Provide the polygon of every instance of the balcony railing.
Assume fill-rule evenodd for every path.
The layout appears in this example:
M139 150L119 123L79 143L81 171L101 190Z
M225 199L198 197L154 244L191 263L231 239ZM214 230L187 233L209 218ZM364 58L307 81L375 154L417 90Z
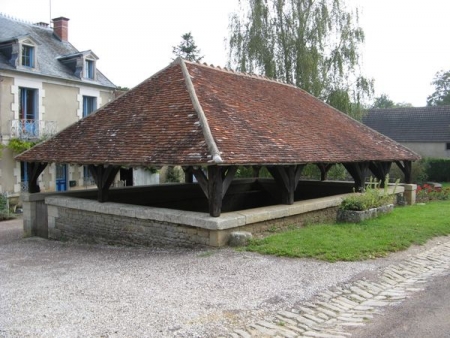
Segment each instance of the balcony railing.
M11 138L30 139L36 139L48 137L54 135L57 131L57 122L55 121L33 120L22 119L18 120L10 120L10 134Z

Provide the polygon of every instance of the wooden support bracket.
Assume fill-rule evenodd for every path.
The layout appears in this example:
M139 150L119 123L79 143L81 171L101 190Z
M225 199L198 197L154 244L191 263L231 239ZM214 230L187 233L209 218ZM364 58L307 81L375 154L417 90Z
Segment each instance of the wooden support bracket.
M232 181L237 170L237 166L219 166L215 165L213 166L208 166L208 175L207 177L201 168L192 168L192 171L205 195L208 199L210 215L214 217L220 217L223 199Z
M98 201L102 203L108 201L109 189L114 180L115 177L121 168L117 166L108 166L106 167L102 165L88 165L88 168L92 175L97 186L98 190Z
M355 181L355 189L357 189L357 191L364 191L365 189L365 183L366 173L369 166L369 162L356 162L354 163L343 163L343 164L347 171L348 171Z
M392 162L389 162L381 161L379 162L370 162L369 167L370 170L375 176L380 183L380 186L384 188L386 176L388 175L392 164Z
M40 192L40 188L37 182L39 175L43 172L46 167L48 163L30 162L27 163L28 186L28 192L31 193L36 193Z
M276 182L281 192L282 198L281 203L285 204L290 205L294 203L294 194L298 184L300 177L302 171L305 165L292 165L290 166L268 166L267 168Z
M316 164L319 169L321 173L321 181L323 181L327 180L327 175L329 171L332 167L335 164L333 163L316 163Z
M412 170L412 161L402 161L395 161L395 162L399 168L400 168L404 175L405 181L405 183L409 184L412 183L412 174L411 176Z

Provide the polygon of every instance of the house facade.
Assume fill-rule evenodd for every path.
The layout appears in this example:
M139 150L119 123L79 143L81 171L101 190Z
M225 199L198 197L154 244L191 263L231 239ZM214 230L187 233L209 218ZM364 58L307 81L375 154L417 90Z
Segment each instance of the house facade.
M375 130L389 137L416 152L426 158L450 158L450 106L437 106L433 107L414 107L383 109L371 109L363 118L363 123Z
M7 146L11 143L35 142L48 138L96 110L114 99L116 86L97 69L98 56L90 50L79 52L68 40L69 30L68 25L69 19L62 17L53 19L53 29L46 23L30 24L0 14L0 125L2 152L0 163L0 192L9 196L19 196L20 192L27 189L27 164L14 160L15 153ZM61 191L80 188L89 183L88 172L84 166L53 163L40 175L38 182L42 191Z

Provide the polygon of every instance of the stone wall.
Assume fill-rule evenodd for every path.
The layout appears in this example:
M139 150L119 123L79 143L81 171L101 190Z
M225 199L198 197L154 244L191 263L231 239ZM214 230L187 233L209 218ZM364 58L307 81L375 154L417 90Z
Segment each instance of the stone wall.
M155 245L174 245L178 246L209 245L209 230L181 225L162 221L139 219L134 217L121 216L61 207L50 206L49 211L48 238L58 240L78 240L90 243L97 243L118 244L125 245L134 244L150 246Z
M24 206L24 236L37 236L59 240L76 239L91 242L100 242L114 244L166 245L171 244L179 246L207 245L216 247L227 245L230 233L234 231L246 231L256 234L272 230L321 222L332 222L336 220L337 210L346 194L297 201L292 205L274 205L222 213L221 217L212 217L207 213L203 212L161 208L161 207L114 202L101 203L93 199L96 195L96 190L82 190L74 192L26 194L22 195ZM155 193L154 188L134 187L122 190L125 196L133 192L133 196L146 195L151 191ZM112 194L121 194L121 189L111 189ZM404 188L399 186L396 193L403 193Z
M223 246L227 244L229 236L232 231L248 231L255 234L294 225L301 226L307 223L334 221L336 217L336 210L342 200L343 195L296 202L292 205L278 205L226 213L219 217L212 217L205 213L176 210L116 203L105 203L73 197L52 195L44 198L47 207L48 231L48 238L59 240L75 239L90 242L99 242L113 244L133 244L150 245L171 244L179 246L207 245L212 246ZM42 205L42 200L36 200L29 205ZM24 225L28 222L28 218L24 216Z

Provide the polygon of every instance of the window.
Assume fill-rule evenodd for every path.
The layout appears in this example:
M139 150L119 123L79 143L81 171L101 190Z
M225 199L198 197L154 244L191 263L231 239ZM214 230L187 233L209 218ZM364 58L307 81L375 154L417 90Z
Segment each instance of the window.
M34 47L26 45L22 45L22 65L28 67L34 67Z
M20 99L19 110L20 114L19 118L23 120L34 120L36 115L36 89L24 88L20 88Z
M450 150L450 143L446 143L446 149L449 150Z
M95 70L94 65L94 61L90 60L85 60L85 77L90 79L94 79Z
M87 96L83 96L83 117L85 117L87 116L97 109L97 106L96 97Z
M38 137L38 127L36 121L37 117L37 108L36 110L37 102L37 89L24 88L20 87L19 90L20 99L19 104L19 113L20 137L29 138Z

